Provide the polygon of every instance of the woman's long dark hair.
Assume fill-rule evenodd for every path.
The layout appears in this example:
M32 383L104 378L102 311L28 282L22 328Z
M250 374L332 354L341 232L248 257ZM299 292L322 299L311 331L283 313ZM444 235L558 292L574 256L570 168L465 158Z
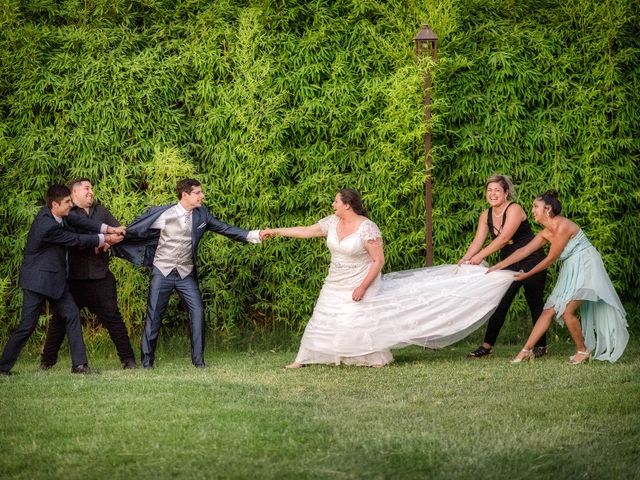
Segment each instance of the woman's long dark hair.
M350 206L356 214L364 216L368 218L368 213L358 192L354 190L345 188L339 190L339 194L342 202Z

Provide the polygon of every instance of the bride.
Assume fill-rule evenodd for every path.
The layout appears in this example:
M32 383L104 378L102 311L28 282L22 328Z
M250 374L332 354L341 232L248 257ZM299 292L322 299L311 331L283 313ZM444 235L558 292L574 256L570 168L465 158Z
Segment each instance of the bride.
M350 189L342 189L336 195L332 205L335 213L310 226L266 229L261 232L261 239L277 236L300 238L325 237L331 256L329 270L312 315L306 327L296 359L286 368L299 368L307 364L341 364L380 367L394 361L390 349L414 344L430 348L440 348L458 341L482 325L495 309L513 280L513 272L497 272L492 275L485 275L487 268L474 265L446 265L392 273L381 276L384 259L382 236L378 227L369 218L358 193Z

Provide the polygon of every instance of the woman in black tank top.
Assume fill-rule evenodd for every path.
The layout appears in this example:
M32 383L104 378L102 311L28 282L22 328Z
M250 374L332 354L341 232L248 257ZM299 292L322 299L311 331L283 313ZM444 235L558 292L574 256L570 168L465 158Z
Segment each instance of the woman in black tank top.
M459 263L481 264L487 256L499 251L502 260L533 239L534 235L525 213L521 206L511 202L515 196L515 191L510 179L504 175L493 175L486 181L486 198L490 208L482 212L474 239ZM469 353L469 357L482 357L490 354L507 315L508 310L520 288L524 287L525 298L528 304L532 319L534 325L542 312L544 301L544 288L546 280L546 271L542 271L522 282L514 282L489 320L483 344L475 350ZM545 258L544 250L540 249L521 261L508 267L510 271L528 271ZM546 353L546 338L542 337L534 349L534 354L539 357ZM487 236L491 236L491 242L484 247Z

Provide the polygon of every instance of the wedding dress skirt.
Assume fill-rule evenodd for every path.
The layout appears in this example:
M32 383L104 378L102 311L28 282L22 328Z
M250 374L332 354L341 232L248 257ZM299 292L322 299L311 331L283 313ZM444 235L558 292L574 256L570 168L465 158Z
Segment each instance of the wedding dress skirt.
M595 359L615 362L622 354L626 347L629 337L627 329L626 313L606 271L600 255L581 229L567 244L559 258L563 262L559 273L557 282L545 305L545 309L554 308L557 322L563 324L562 316L568 303L573 300L583 300L579 310L586 346Z
M487 267L468 265L447 265L397 272L379 276L370 286L362 300L358 302L352 300L352 292L364 279L371 265L371 259L365 248L365 242L380 238L380 232L373 222L365 220L353 234L340 240L336 232L337 217L331 216L318 222L327 236L327 244L332 254L331 264L311 318L306 327L296 359L299 364L321 363L326 364L383 365L394 360L389 349L412 345L418 345L430 348L440 348L459 341L481 326L491 315L513 281L514 272L500 271L486 274Z
M322 289L312 316L305 331L296 362L301 363L322 363L368 365L383 365L393 360L390 349L413 345L431 348L440 348L454 343L467 336L485 323L493 312L513 281L513 272L502 271L486 274L487 268L473 265L445 265L386 274L372 286L360 303L351 299L353 288L326 282Z

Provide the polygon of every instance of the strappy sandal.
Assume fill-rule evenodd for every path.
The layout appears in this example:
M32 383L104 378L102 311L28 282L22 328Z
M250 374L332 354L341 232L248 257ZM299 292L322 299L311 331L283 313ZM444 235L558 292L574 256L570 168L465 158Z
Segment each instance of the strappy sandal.
M587 350L585 351L579 351L574 355L570 357L570 360L573 365L578 365L584 363L588 363L591 359L591 353ZM582 358L578 358L578 354L582 356Z
M480 347L473 351L468 354L468 357L473 358L478 358L490 355L492 352L492 347L488 348L488 349L481 345Z
M533 361L535 357L533 351L534 350L528 350L523 348L519 353L514 359L512 359L510 363L515 364L521 363L525 361Z

